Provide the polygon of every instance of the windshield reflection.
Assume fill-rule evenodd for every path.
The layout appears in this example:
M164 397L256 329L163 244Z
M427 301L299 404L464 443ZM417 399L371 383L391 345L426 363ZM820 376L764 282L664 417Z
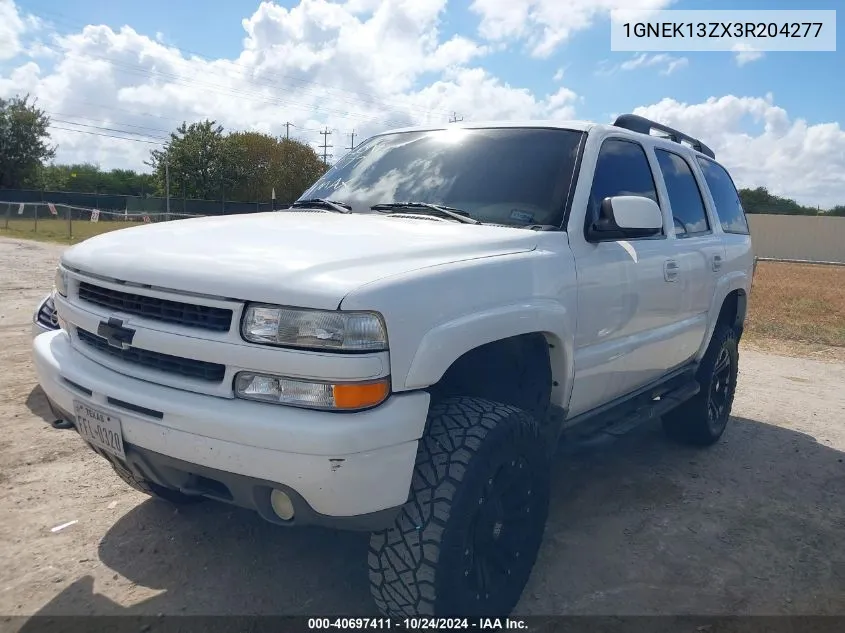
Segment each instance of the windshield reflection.
M519 226L542 224L560 225L564 203L572 180L582 133L570 130L539 128L454 128L442 130L392 133L371 138L345 156L301 196L300 200L320 198L349 204L356 213L369 212L372 205L414 201L453 207L467 212L473 218L483 222Z

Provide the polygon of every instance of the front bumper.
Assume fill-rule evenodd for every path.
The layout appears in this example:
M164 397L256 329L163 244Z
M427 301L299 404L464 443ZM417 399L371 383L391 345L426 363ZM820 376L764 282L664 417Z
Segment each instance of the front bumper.
M37 379L54 407L67 419L76 399L120 417L127 457L126 468L166 486L227 501L257 510L262 516L280 523L269 508L269 490L274 487L289 493L297 513L291 524L322 524L353 529L382 527L389 524L395 510L407 500L419 440L424 428L430 396L423 392L395 395L375 409L357 413L329 413L191 393L130 378L99 365L74 350L66 333L61 330L38 335L32 343Z

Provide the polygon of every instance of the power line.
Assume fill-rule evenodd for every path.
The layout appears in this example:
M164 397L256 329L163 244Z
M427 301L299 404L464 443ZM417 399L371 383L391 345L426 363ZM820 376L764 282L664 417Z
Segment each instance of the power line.
M44 111L52 117L68 117L101 123L106 123L109 122L102 118L98 118L88 117L81 115L59 112ZM172 131L163 129L137 125L118 121L113 121L113 124L121 126L161 133L167 135ZM136 133L126 131L129 133L134 134ZM58 119L50 119L53 120L60 120Z
M51 117L51 127L67 131L85 132L77 128L88 128L99 131L98 136L110 136L101 132L112 132L124 135L139 137L143 139L166 141L170 141L172 137L156 135L111 127L104 125L94 125L73 120ZM170 134L168 131L144 126L135 126L131 124L115 121L113 125L133 127L161 132L163 134ZM290 139L290 127L321 133L322 129L302 128L290 122L286 122L286 139ZM106 121L78 115L63 114L64 116L105 123ZM76 126L73 128L67 128L54 125L54 123L59 123ZM308 145L308 141L301 138L293 139ZM125 140L133 140L122 136L113 137ZM54 112L47 112L51 115L62 114ZM158 143L165 146L165 143ZM101 106L106 108L109 106Z
M121 140L130 141L163 146L166 143L136 138L132 138L117 136L110 134L100 133L92 131L67 128L51 125L50 127L53 129L65 131L81 133L98 136Z
M74 104L110 111L121 112L134 116L155 118L180 124L186 121L186 117L170 117L148 112L123 108L112 105L108 105L85 100L63 99L63 103ZM124 123L115 121L115 124L124 126L170 134L172 130L164 130L160 128L155 128ZM48 114L59 116L65 116L100 122L106 122L103 118L97 119L69 113L48 112ZM317 128L308 128L297 125L293 123L286 124L304 131L317 133L321 130ZM196 113L195 116L198 121L201 118L211 120L216 118L216 117L201 113Z
M326 127L325 131L321 131L320 133L323 137L323 144L317 147L323 150L323 159L324 165L327 165L327 161L329 154L327 154L327 150L332 148L333 146L328 144L328 137L332 134L333 130L331 130Z
M59 123L100 130L142 137L150 139L156 139L164 141L168 141L169 139L165 137L160 137L147 134L143 134L135 133L130 131L113 128L102 126L98 126L75 122L76 121L69 121L61 119L51 119L51 121L55 121Z

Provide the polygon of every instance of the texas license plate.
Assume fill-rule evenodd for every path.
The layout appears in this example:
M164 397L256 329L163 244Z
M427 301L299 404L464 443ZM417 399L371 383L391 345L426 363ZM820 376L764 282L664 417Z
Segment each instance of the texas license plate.
M74 401L76 428L83 439L93 445L102 449L111 454L125 460L125 455L122 436L120 419L117 417L78 401Z

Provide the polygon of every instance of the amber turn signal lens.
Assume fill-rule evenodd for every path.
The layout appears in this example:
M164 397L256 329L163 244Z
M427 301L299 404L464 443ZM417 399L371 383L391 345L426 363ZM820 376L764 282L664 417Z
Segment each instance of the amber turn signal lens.
M384 401L389 393L389 380L382 380L377 382L365 383L335 384L333 388L334 404L337 409L359 409L374 406Z

